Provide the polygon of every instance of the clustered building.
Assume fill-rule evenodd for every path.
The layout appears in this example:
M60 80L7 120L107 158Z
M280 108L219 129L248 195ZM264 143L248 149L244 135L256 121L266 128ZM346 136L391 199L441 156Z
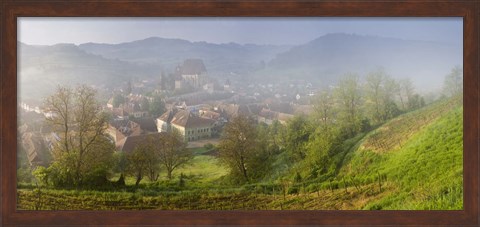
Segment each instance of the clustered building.
M170 133L175 130L183 137L185 142L198 141L220 136L222 129L231 119L241 115L246 115L261 123L272 124L275 120L284 124L296 114L310 114L312 106L301 104L303 99L297 93L293 100L298 101L294 105L291 96L284 95L275 92L294 89L286 89L270 85L252 85L236 87L227 79L224 86L220 86L213 80L208 77L207 69L201 59L187 59L167 78L162 74L160 90L153 90L159 93L167 91L167 95L163 99L166 110L161 116L152 116L149 111L148 104L154 98L144 95L146 87L152 87L148 81L134 82L129 82L126 88L115 91L113 97L109 99L104 110L109 112L112 118L108 124L107 133L118 151L130 152L138 145L146 141L148 137L160 134ZM44 150L49 150L59 138L52 131L41 134L35 133L25 125L20 134L23 147L27 153L30 165L41 165L45 163ZM51 118L51 114L40 109L40 104L28 100L21 103L20 107L23 112ZM271 92L273 97L261 98L262 91ZM180 90L187 91L176 95L170 95ZM121 96L120 102L114 98L120 94Z

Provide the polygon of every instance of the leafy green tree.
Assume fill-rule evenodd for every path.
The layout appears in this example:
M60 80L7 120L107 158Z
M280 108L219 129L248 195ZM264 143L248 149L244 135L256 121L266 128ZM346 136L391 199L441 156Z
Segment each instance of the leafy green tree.
M112 166L112 155L114 150L114 146L107 138L106 132L108 116L102 112L99 104L96 99L96 91L88 86L80 86L75 89L71 89L66 87L58 87L56 93L50 96L45 100L44 104L46 111L53 114L45 119L58 137L58 142L54 144L53 152L53 163L51 167L51 173L55 173L56 184L79 186L89 184L97 184L102 180L106 181L108 169ZM90 179L93 177L97 179Z
M459 66L455 66L451 71L445 78L444 83L444 93L449 97L457 95L462 93L463 91L463 69Z
M354 74L345 74L340 80L334 92L337 102L338 100L339 108L338 120L349 137L354 135L360 131L362 115L361 108L362 103L361 102L360 84L359 80L358 75Z
M327 127L329 128L318 127L313 134L308 143L307 148L307 154L305 159L308 170L312 176L318 176L327 172L328 168L332 161L331 159L334 155L334 147L338 144L339 133L337 127Z
M298 115L288 121L287 125L286 136L286 148L290 155L293 160L300 160L304 159L306 154L306 150L305 146L308 141L312 131L310 123L306 117L302 115Z
M257 132L253 120L243 115L237 117L232 119L224 128L221 140L218 146L219 148L219 158L228 165L232 176L242 182L249 182L251 172L255 171L251 166L253 158L258 149L257 145Z

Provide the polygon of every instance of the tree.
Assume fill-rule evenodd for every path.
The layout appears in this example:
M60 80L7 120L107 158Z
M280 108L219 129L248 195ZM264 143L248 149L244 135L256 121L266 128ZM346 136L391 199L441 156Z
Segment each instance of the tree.
M287 125L286 136L286 148L290 155L293 160L300 160L304 159L306 154L306 150L305 146L308 141L312 131L310 123L306 117L302 115L298 115L288 121Z
M144 97L143 97L140 103L141 110L144 111L149 111L150 109L150 103L148 99Z
M457 95L462 93L463 91L463 69L459 66L455 66L451 71L445 78L444 83L444 93L449 97Z
M154 147L158 157L161 165L163 165L167 171L167 175L168 179L172 179L172 172L178 167L185 164L190 161L193 157L193 153L186 148L186 144L187 145L182 136L177 130L173 130L169 133L160 134L160 136L158 139L158 146Z
M425 104L424 98L417 94L413 94L415 95L412 95L409 101L409 103L408 107L410 110L414 110L422 107L426 105Z
M403 110L408 110L408 106L413 104L409 104L411 101L411 99L415 92L415 89L412 82L410 78L406 78L399 81L399 91L398 95L400 99L402 106Z
M149 106L149 111L152 116L156 118L157 117L161 115L165 112L165 104L161 96L157 95L155 95L152 100L152 101Z
M251 161L257 149L257 134L252 119L251 119L243 115L234 118L225 126L221 140L218 146L219 148L219 157L223 162L227 164L233 177L240 180L247 183L250 179L249 171L255 171L251 167Z
M126 153L127 165L127 171L137 179L135 184L137 187L146 174L150 181L155 181L158 179L159 165L159 158L155 151L155 140L151 135L143 143L139 145L130 153Z
M384 121L384 112L385 104L383 99L385 91L384 89L385 73L382 69L374 72L369 73L366 78L365 91L366 97L366 107L370 114L370 119L377 123L380 123Z
M310 172L311 175L315 176L326 173L331 162L334 154L334 148L337 144L342 142L339 140L338 129L335 127L327 127L329 128L318 127L313 133L314 136L310 137L310 139L307 145L307 152L305 160L306 160L307 168Z
M269 138L270 147L272 148L269 150L274 152L272 153L280 152L281 149L285 147L285 141L286 127L279 122L278 120L274 120L270 126L268 128Z
M360 130L361 120L361 110L360 112L361 102L360 85L358 75L354 74L345 74L340 80L337 87L335 89L335 96L338 101L339 105L339 117L338 119L342 125L348 136L352 136Z
M330 91L329 90L325 90L325 91L320 92L316 97L314 101L314 108L316 116L316 118L320 121L322 128L328 128L331 123L333 122L334 114L335 114L334 109L334 101Z
M394 79L389 76L386 76L384 82L384 92L383 101L385 105L384 114L384 120L390 119L400 114L400 111L396 103L395 95L398 94L400 87L398 82Z
M123 95L119 94L115 94L113 97L113 101L112 103L113 107L118 108L120 104L124 103L125 101L125 97L124 99Z
M96 100L96 91L90 87L84 86L79 86L75 90L65 87L58 87L56 93L50 96L45 100L44 104L46 111L53 114L45 119L58 137L58 143L54 144L53 153L54 163L52 172L56 172L56 177L60 182L77 186L95 181L88 177L98 177L103 179L95 179L100 181L106 179L106 173L111 164L114 145L107 139L106 132L108 116L100 110L100 106Z

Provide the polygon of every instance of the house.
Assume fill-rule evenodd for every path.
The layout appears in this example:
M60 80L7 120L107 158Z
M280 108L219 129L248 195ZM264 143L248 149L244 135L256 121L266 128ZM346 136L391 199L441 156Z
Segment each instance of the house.
M140 118L134 118L130 120L138 124L143 132L144 133L154 133L158 132L155 122L155 119L152 117L144 117Z
M141 108L139 103L135 102L128 102L124 104L121 104L119 108L122 108L129 116L133 116L135 118L145 117L148 116L148 111L144 110Z
M129 116L132 116L134 118L140 118L147 117L148 115L147 107L146 106L142 106L143 103L151 101L146 97L141 95L137 95L131 94L125 97L124 98L124 102L119 105L116 109L113 104L113 97L108 100L107 105L107 109L109 109L114 116L115 118L124 119L128 119Z
M217 111L221 114L221 116L228 120L232 120L230 119L240 116L238 115L243 115L252 117L258 114L261 110L262 105L252 104L220 104L220 105L216 107Z
M199 116L205 118L210 119L214 121L212 128L212 136L218 136L221 131L223 127L227 122L227 121L220 113L210 110L206 109L203 109L199 110Z
M23 127L23 129L19 128L19 132L21 135L20 139L21 143L19 144L21 149L23 149L26 155L28 162L31 167L44 166L48 164L46 158L48 150L46 143L41 134L37 132L33 132L29 131L28 126Z
M158 118L156 120L157 131L160 132L167 132L171 131L171 126L170 124L174 116L178 111L178 109L176 108L170 108L168 111L163 114Z
M265 123L269 125L273 123L273 122L277 120L278 121L282 124L286 124L288 120L294 117L294 115L290 114L273 111L269 109L265 108L263 108L260 112L257 117L257 121L260 123L260 122Z
M187 110L171 109L158 118L156 122L157 124L157 130L160 132L169 132L175 129L184 137L185 141L194 141L213 137L212 136L213 128L215 125L215 120L210 119L198 116Z
M120 120L118 119L110 122L109 122L107 130L107 134L112 138L117 148L119 146L119 142L125 138L130 136L134 136L143 134L143 132L139 124L136 123L127 119Z

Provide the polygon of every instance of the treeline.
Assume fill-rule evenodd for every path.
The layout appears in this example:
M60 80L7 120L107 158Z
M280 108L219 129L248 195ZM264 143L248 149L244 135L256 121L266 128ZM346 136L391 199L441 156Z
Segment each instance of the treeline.
M227 164L230 170L230 181L237 184L252 183L263 181L288 182L301 182L307 180L327 181L333 179L342 163L343 159L342 153L346 152L358 141L358 137L391 119L403 113L415 110L426 105L424 97L417 93L415 88L410 79L395 80L384 71L380 69L366 75L364 81L360 80L359 75L350 73L342 76L337 84L317 94L313 101L314 112L311 116L299 115L288 121L286 125L282 125L277 121L270 125L260 124L255 124L254 120L245 116L239 116L226 126L219 148L220 159ZM457 66L445 78L443 96L452 96L463 92L462 72L461 68Z

